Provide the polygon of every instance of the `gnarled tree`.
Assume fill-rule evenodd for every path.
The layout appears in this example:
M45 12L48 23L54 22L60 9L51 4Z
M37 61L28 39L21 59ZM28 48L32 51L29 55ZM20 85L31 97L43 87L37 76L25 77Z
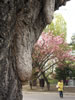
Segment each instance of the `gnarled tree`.
M30 77L31 72L32 68L32 64L31 55L32 47L35 42L38 38L40 34L44 28L47 24L51 23L54 10L58 9L59 7L60 6L64 4L64 3L69 0L0 0L0 100L22 100L22 96L21 89L22 87L21 82L24 81Z

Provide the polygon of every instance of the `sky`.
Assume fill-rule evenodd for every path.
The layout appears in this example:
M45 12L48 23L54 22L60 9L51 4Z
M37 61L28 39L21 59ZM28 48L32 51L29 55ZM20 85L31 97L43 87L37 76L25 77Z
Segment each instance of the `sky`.
M73 35L75 35L75 0L71 0L67 2L65 6L60 7L59 10L56 11L56 13L61 13L65 20L67 24L67 43L70 43L71 41L72 34Z

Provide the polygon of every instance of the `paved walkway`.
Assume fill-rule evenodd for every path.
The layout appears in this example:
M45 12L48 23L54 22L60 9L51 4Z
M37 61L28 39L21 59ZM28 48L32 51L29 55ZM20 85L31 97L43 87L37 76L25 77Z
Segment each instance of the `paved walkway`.
M49 90L48 92L46 87L43 89L41 89L41 88L37 86L38 87L33 87L32 91L29 86L30 85L27 85L23 86L23 100L61 100L61 98L60 98L56 88L57 87L51 86L50 91ZM67 87L64 89L65 93L64 91L64 96L63 100L75 100L75 87Z
M58 93L53 92L55 93L49 92L31 92L23 91L23 100L61 100L61 99L58 94ZM75 100L75 93L64 93L64 97L63 100Z

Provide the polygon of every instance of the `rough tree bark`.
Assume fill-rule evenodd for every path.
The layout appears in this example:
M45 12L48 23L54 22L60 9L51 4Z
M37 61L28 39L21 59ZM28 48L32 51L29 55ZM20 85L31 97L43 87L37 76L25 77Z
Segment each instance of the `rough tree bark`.
M0 100L22 100L22 95L21 91L22 87L21 82L24 81L25 81L30 77L32 68L32 64L31 55L32 47L35 42L38 38L40 34L46 25L50 23L52 20L52 18L54 10L58 9L59 7L60 6L64 4L64 3L69 0L0 0Z

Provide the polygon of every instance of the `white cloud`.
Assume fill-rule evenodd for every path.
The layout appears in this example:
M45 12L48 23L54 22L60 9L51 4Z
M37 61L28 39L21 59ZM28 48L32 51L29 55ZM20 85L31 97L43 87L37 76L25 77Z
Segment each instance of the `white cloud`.
M59 8L60 9L55 12L57 13L61 13L62 14L64 18L67 23L67 42L69 43L71 41L71 37L74 32L75 34L75 0L72 0L68 2L67 1L66 6L63 6Z

